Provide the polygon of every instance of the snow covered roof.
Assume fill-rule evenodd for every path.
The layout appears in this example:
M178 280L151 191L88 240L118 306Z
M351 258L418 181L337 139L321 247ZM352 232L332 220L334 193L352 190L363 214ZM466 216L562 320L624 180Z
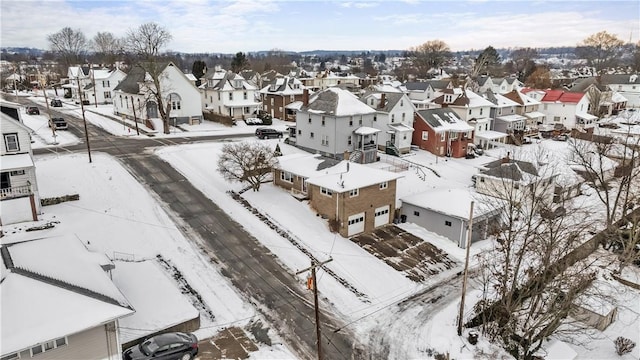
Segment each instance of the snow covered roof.
M0 170L5 171L9 171L13 170L29 168L34 166L33 160L30 154L26 153L24 154L2 155L0 163Z
M119 324L123 329L121 333L121 339L123 343L143 337L160 330L163 330L191 319L198 317L199 313L190 302L178 289L174 283L153 260L139 262L131 262L117 261L113 273L113 281L124 294L136 310L135 314L119 320Z
M86 330L134 313L129 304L93 256L89 256L86 248L78 239L70 237L59 237L34 240L5 245L0 249L7 274L1 284L2 316L2 329L11 329L11 331L2 331L2 354L19 351L40 343Z
M486 130L488 131L482 131L476 132L474 136L477 138L489 140L494 140L504 138L508 136L508 134L491 130Z
M353 131L355 132L353 133L360 135L371 135L379 132L382 130L374 128L362 126Z
M307 106L302 105L301 110L320 114L326 114L336 116L342 116L359 115L372 114L376 113L376 110L360 101L359 98L350 92L336 87L331 87L323 91L317 93L312 96Z
M517 90L512 90L512 91L503 95L505 97L515 102L520 105L526 106L533 105L539 105L540 101L534 99Z
M526 113L523 115L527 117L530 119L540 118L545 116L545 114L540 112L534 111L532 112Z
M454 188L452 189L436 189L404 197L400 199L403 203L407 203L434 211L443 214L465 220L469 219L471 202L474 201L474 209L473 211L474 219L479 218L499 208L504 206L504 201L494 197L479 194L471 190L464 188Z
M307 178L314 176L325 174L328 170L324 171L324 170L335 165L340 161L330 158L324 158L320 155L316 155L305 153L297 153L293 154L285 155L277 158L278 162L276 168Z
M508 122L522 121L527 119L527 118L521 115L516 114L512 114L510 115L506 115L497 117L497 119L499 119L503 121Z
M431 109L420 110L416 112L427 124L437 132L452 131L465 132L474 130L474 128L466 122L460 119L454 111L448 108L435 108Z
M325 188L337 193L341 193L389 181L395 180L404 176L398 174L351 162L345 160L332 167L325 170L325 174L311 177L307 181L307 183Z

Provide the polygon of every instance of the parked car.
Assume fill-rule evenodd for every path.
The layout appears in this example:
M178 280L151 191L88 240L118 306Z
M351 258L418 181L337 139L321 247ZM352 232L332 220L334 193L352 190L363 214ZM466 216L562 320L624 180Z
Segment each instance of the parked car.
M272 128L260 128L256 129L255 134L258 138L262 139L271 138L282 138L283 136L283 132L276 130Z
M40 113L40 111L38 107L36 106L27 106L26 109L26 113L30 115L39 115Z
M59 99L53 99L50 101L50 105L53 107L62 107L62 101Z
M53 123L53 125L55 128L55 130L64 130L68 129L68 125L66 121L62 118L52 118L50 124L49 122L49 127L51 127Z
M247 118L244 120L246 125L263 125L263 121L262 120L258 118L253 118L253 117L251 118Z
M257 110L253 112L259 120L260 119L264 125L271 125L272 123L272 117L270 114L263 110Z
M553 137L553 140L560 141L566 141L568 140L568 136L565 134L560 134Z
M123 360L145 360L149 359L176 360L188 360L193 359L198 352L198 339L193 333L173 332L158 335L151 337L140 344L129 348L123 352Z

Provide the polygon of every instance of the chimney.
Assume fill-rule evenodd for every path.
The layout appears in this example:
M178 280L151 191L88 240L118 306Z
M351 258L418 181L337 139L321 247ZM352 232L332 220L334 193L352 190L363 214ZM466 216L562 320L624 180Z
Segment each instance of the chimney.
M386 95L385 93L381 93L381 97L380 102L378 107L381 109L384 108L386 100Z
M502 159L501 163L504 164L509 163L510 161L510 152L507 152L507 155L503 158Z
M303 106L308 106L309 104L309 94L308 89L305 88L303 91L303 95L302 99L303 103Z

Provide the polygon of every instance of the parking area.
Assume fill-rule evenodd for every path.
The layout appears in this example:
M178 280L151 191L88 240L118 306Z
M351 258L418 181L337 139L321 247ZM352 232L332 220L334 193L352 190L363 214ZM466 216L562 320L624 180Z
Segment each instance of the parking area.
M248 358L250 353L258 350L258 348L251 339L249 339L243 329L236 327L231 327L220 332L215 336L211 338L199 341L199 352L196 358L198 360L231 359L244 359Z
M350 240L356 243L373 255L382 260L395 269L401 272L412 281L422 282L444 271L460 267L462 264L437 247L426 241L393 225L389 225L374 230L372 233L354 236Z

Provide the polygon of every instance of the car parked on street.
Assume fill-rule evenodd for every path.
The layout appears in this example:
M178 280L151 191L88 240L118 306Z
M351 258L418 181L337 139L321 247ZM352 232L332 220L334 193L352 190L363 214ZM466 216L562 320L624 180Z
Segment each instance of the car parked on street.
M123 352L123 360L148 360L152 359L165 360L192 360L198 352L198 338L192 333L174 332L157 335L149 338L140 344L129 348Z
M283 136L283 132L270 128L261 127L261 128L256 129L255 134L258 138L262 139L271 138L282 138Z
M68 125L66 121L62 118L52 118L50 124L49 122L49 127L52 127L52 123L55 128L55 130L66 130L68 129Z
M26 109L26 113L30 115L39 115L40 113L40 111L38 107L36 106L27 106Z
M50 101L50 105L53 107L62 107L62 101L59 99L53 99Z

